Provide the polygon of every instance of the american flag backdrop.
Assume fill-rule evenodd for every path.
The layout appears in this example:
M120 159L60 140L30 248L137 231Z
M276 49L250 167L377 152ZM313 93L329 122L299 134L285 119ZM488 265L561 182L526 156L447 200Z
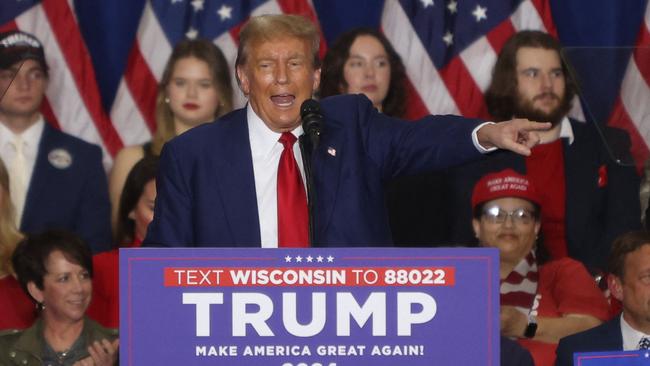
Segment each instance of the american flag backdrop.
M239 29L249 16L267 13L295 13L310 17L324 32L321 54L340 31L355 25L376 25L382 29L403 59L409 80L408 118L429 114L451 113L488 118L482 94L489 84L492 67L503 44L518 29L540 29L578 44L602 45L596 37L606 38L610 29L613 37L602 41L609 45L650 46L650 8L646 0L606 1L578 0L570 2L559 0L230 0L122 0L100 1L64 0L0 0L0 30L19 29L35 34L44 44L51 75L43 112L51 123L67 132L104 147L106 168L110 167L113 157L123 146L141 143L150 139L155 128L154 113L156 86L174 44L184 38L202 37L212 39L222 50L232 65L235 59ZM647 159L650 140L650 68L649 52L634 51L619 72L611 72L615 91L609 114L610 124L627 129L631 133L635 159L639 164ZM612 12L619 21L612 24L594 24L592 30L558 25L576 24L575 19L587 19ZM620 32L634 33L636 38L631 44L620 44L616 37ZM244 98L238 94L236 106L243 106ZM581 116L581 108L574 108L574 115Z

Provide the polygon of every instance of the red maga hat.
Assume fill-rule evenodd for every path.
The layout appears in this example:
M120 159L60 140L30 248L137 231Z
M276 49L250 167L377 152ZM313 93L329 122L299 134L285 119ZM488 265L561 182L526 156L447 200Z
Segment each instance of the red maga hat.
M502 171L485 175L478 181L474 187L472 197L472 208L474 209L478 205L491 200L507 197L513 197L525 199L534 203L540 206L540 200L534 186L525 175L520 174L511 169L507 169Z

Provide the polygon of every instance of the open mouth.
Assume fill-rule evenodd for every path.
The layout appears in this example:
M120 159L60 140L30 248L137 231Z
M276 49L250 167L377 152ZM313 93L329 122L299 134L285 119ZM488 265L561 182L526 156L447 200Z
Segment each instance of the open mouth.
M277 95L274 95L270 98L273 104L279 107L283 107L284 108L292 106L295 100L296 99L294 95L290 94L281 94Z
M183 107L188 110L195 110L199 108L199 105L192 103L187 103L183 104Z
M81 306L85 305L85 301L84 299L80 299L78 300L70 300L67 302L71 305L76 306Z

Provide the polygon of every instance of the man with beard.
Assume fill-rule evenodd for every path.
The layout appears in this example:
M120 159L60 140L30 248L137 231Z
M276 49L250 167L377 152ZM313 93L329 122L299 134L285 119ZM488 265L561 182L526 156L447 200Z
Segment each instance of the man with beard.
M569 76L567 66L560 57L560 44L551 35L538 31L521 31L507 41L494 67L492 82L486 93L486 104L491 115L498 121L519 118L552 122L553 128L540 133L542 143L534 148L531 155L527 157L501 152L493 154L487 159L455 169L450 175L450 184L454 205L450 206L452 219L451 240L460 244L475 243L470 225L471 211L469 194L474 183L486 173L512 168L532 179L536 186L543 187L541 199L545 210L541 220L545 248L553 259L569 256L582 262L594 273L604 267L612 240L622 233L639 227L640 208L638 199L639 179L633 168L620 166L610 157L597 129L593 123L584 123L571 119L567 116L576 92L576 86ZM629 139L623 131L608 128L603 131L608 140L614 139L624 146L629 146Z

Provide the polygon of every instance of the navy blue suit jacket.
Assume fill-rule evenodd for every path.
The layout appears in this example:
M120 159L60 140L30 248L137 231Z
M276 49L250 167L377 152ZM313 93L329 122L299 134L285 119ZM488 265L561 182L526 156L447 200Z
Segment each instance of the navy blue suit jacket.
M621 166L612 160L595 128L589 124L571 121L575 139L570 146L565 138L564 151L565 193L566 197L566 235L569 256L584 263L588 268L605 268L606 262L613 239L626 232L640 227L639 177L633 167ZM500 151L489 155L487 159L462 166L452 170L449 186L451 190L451 241L461 244L477 244L471 225L472 216L471 197L473 186L485 174L511 168L523 174L527 171L525 157L505 151ZM622 131L610 128L605 131L611 135L610 140L629 147L629 141ZM598 184L601 168L607 171L607 182L603 187Z
M563 338L559 342L556 352L556 366L573 366L573 354L577 352L619 351L623 351L623 343L620 325L620 316L616 316L615 318L594 328Z
M110 206L108 196L107 179L102 163L102 152L99 147L57 130L46 123L39 143L36 161L27 194L21 226L21 231L29 233L53 228L73 231L84 239L95 253L110 249L111 245ZM57 167L50 160L56 161L54 153L64 151L71 157L70 165Z
M390 118L377 112L366 97L354 95L343 95L321 100L321 108L325 118L321 141L311 160L316 197L315 212L314 246L387 246L392 244L384 198L384 184L388 179L401 174L446 168L482 156L471 142L471 132L480 122L453 116L428 117L419 122L407 122ZM197 127L179 136L165 145L161 157L154 217L145 240L145 245L184 246L260 246L261 241L251 153L245 108L228 114L216 122Z

